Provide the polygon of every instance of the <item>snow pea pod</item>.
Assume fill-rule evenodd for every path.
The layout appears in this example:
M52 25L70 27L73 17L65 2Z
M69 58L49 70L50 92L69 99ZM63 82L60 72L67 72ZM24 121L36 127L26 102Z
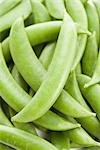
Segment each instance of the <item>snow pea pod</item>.
M85 5L85 9L87 14L88 22L88 27L89 31L94 32L95 30L96 34L96 39L98 44L99 42L99 35L100 31L98 30L100 30L99 23L99 18L96 8L94 4L91 0L87 1L87 3Z
M0 142L12 147L13 148L17 149L15 150L20 149L26 150L28 149L35 150L33 149L39 150L43 149L44 150L56 150L58 149L51 144L45 140L35 135L33 135L19 129L8 127L0 125Z
M44 22L52 20L51 19L47 10L45 6L40 2L36 0L31 0L32 11L34 23L39 23Z
M79 74L83 73L82 72L81 63L79 63L76 67L75 71L76 75Z
M26 122L38 119L40 117L44 114L45 114L48 109L52 106L60 94L60 93L63 88L64 84L67 79L70 72L70 69L74 58L76 46L77 37L77 33L75 25L69 15L66 12L64 19L61 29L58 39L54 55L53 59L51 63L47 74L47 78L44 81L40 87L38 91L33 98L29 104L24 108L18 114L11 119L20 122ZM19 21L21 21L21 20L17 20L17 24L15 23L12 28L10 36L10 48L12 55L13 59L15 60L15 51L17 50L14 50L15 45L14 42L15 36L16 38L16 43L19 45L18 41L19 37L17 33L20 32L18 24ZM22 23L22 28L24 28L23 25L22 21L19 25ZM29 114L34 114L34 116L30 116ZM71 42L72 38L73 40L73 45ZM39 107L39 112L37 112L37 110ZM16 61L16 66L18 62L19 61ZM14 30L17 31L15 34ZM69 51L69 46L70 48L70 54ZM70 35L68 36L66 38L66 35ZM16 29L17 26L18 32ZM60 62L59 60L60 57ZM49 90L49 94L48 92ZM54 83L56 84L53 84Z
M81 2L80 0L65 0L66 8L66 9L75 22L76 22L80 25L84 27L84 29L88 29L88 23L86 13L84 7ZM84 52L87 39L87 35L85 34L80 34L78 38L77 45L76 50L77 48L76 52L77 50L76 54L75 59L73 62L72 70L73 70L75 69L77 65L80 61Z
M88 0L80 0L84 5L87 1Z
M69 93L73 96L72 97L76 98L74 99L76 100L85 108L90 111L91 111L90 109L83 98L80 91L77 81L75 73L73 72L69 77L68 81L66 85L66 89L68 92ZM78 122L80 122L83 128L87 131L92 135L98 138L99 140L100 138L100 123L96 117L86 117L82 118L78 118Z
M96 34L97 33L93 32L90 37L88 37L86 46L84 54L82 58L82 69L83 73L89 76L92 76L96 66L98 55L98 46L96 40Z
M99 103L100 95L100 86L97 84L94 85L87 88L83 88L85 87L83 86L91 80L91 78L87 76L82 74L83 75L78 75L77 77L80 89L83 95L86 99L93 109L97 114L97 115L100 120L100 101Z
M17 5L22 1L20 0L8 0L10 1L2 0L4 1L0 3L0 16L3 16L5 14Z
M0 70L0 75L2 79L1 81L0 79L0 95L2 96L9 106L10 106L17 112L21 110L21 109L25 107L24 106L28 104L31 99L31 95L30 97L17 83L13 78L10 73L5 63L2 52L1 47L0 48L0 66L1 72ZM51 128L50 129L54 130L52 125L53 123L50 125L48 123L48 116L49 112L48 114L44 114L47 116L43 116L43 120L41 116L41 118L37 120L38 124L42 126L42 127L46 127L47 129ZM49 119L53 121L54 119L56 123L58 122L59 124L59 117L56 117L56 115L52 115L52 117L50 114ZM59 126L57 127L56 125L56 129L59 130L61 129L61 126L59 128ZM67 124L65 121L66 127L64 126L64 128L68 129L67 128ZM62 119L63 124L64 124L64 121L61 117L60 120ZM69 121L70 126L72 126L72 123L71 125ZM77 128L77 123L76 126ZM13 92L12 90L13 88ZM75 125L74 126L75 128ZM62 127L63 128L63 126Z
M45 4L51 16L57 19L63 19L65 7L64 5L64 1L62 0L45 0Z
M0 142L0 149L3 150L16 150L12 148L7 146L8 145L1 144Z
M22 16L25 20L28 16L29 16L31 12L31 8L30 1L28 0L23 0L20 4L6 14L0 17L0 32L1 32L11 27L12 23L18 18Z
M99 21L100 19L100 1L98 0L92 0L95 5L99 16Z
M58 149L63 150L69 150L70 148L70 141L68 137L62 132L50 132L50 139L51 143L55 145Z

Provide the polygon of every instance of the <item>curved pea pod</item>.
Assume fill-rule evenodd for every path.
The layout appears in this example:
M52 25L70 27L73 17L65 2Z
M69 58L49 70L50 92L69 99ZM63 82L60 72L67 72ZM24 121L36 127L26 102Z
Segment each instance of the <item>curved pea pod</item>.
M40 117L46 113L55 102L63 88L64 84L67 79L70 72L70 69L72 65L76 50L77 34L76 30L75 25L69 15L66 12L64 19L61 29L58 39L55 51L54 56L49 68L46 79L42 84L38 91L32 99L30 103L20 111L17 115L12 118L12 120L20 122L26 122L38 119ZM15 54L14 46L15 48L14 40L16 36L16 38L17 43L19 46L19 36L17 36L19 31L20 32L19 27L18 30L18 31L16 29L18 26L18 22L22 20L17 20L17 25L16 22L13 26L10 36L10 46L13 59L15 60L14 54ZM21 28L21 23L22 23L22 31L23 29L23 22L20 23L19 24ZM17 33L13 32L14 30L17 31ZM71 42L73 38L73 45ZM37 113L37 111L39 107L39 111ZM34 116L33 116L29 114L34 114ZM69 51L69 46L70 48L70 54ZM18 63L18 61L15 62ZM68 35L70 36L65 36ZM60 57L60 62L59 60ZM49 90L49 94L48 92ZM32 83L32 80L31 81Z
M84 54L82 58L82 69L83 73L89 76L92 76L96 66L98 55L98 46L96 40L96 32L92 32L94 33L89 37L88 37L86 46Z
M89 135L84 129L80 127L81 128L70 130L71 131L66 131L66 133L71 141L75 143L75 144L82 145L84 147L99 146L100 146L100 143L99 143L92 139Z
M65 9L64 2L63 0L45 0L45 4L51 16L57 19L63 19Z
M72 95L73 98L74 96L75 100L76 100L85 108L89 111L91 111L90 109L83 98L80 91L77 81L75 73L73 73L75 72L71 73L71 75L70 75L65 87L65 88L68 92L68 93ZM77 118L78 122L80 122L83 128L91 134L99 139L100 139L100 123L96 117L95 116L91 116L91 117L78 118L78 120Z
M19 129L13 128L8 127L0 125L0 142L10 146L13 148L18 149L23 149L28 150L26 149L35 150L33 149L39 150L43 149L44 150L56 150L58 149L51 144L45 140L35 135L33 135Z
M59 150L69 150L70 148L70 141L68 137L62 132L50 132L50 140L52 144L56 146Z
M0 81L0 95L2 96L9 106L10 106L17 112L21 110L21 109L25 107L24 106L28 104L31 99L31 95L30 97L18 84L13 78L10 73L9 70L8 70L4 60L1 48L0 46L0 66L1 72L0 70L0 75L3 80ZM59 124L59 117L56 117L56 115L54 115L51 116L49 116L49 113L45 114L47 116L43 116L43 120L42 117L39 119L39 125L43 127L45 127L49 129L51 126L53 131L53 125L52 127L53 122L52 124L48 124L48 117L51 120L56 122L56 123L58 122ZM53 120L52 119L52 117L53 116L55 118ZM62 128L58 126L59 130ZM25 126L24 129L26 129ZM13 92L12 90L13 88ZM66 125L66 122L65 123ZM67 126L66 127L67 129Z
M49 69L48 68L52 60L54 53L56 45L56 42L50 42L52 43L48 43L43 50L39 58L40 61L45 69Z
M30 1L28 0L23 0L20 4L6 14L0 17L0 32L1 32L11 27L11 26L16 19L22 16L25 20L28 16L29 16L31 12L31 8Z
M100 20L100 1L98 0L93 0L94 5L95 4L99 17Z
M26 131L32 134L37 135L34 125L31 123L24 123L12 122L14 126L15 127L22 130ZM10 106L9 108L10 118L14 116L16 113Z
M79 103L70 95L65 91L63 90L61 94L53 106L53 107L59 111L60 112L66 115L68 115L76 118L85 117L89 115L90 116L94 115L95 117L95 114L90 112L81 105L79 104L81 103Z
M74 124L67 120L61 117L55 113L51 112L53 111L48 111L45 115L38 119L33 122L37 124L35 125L39 125L50 130L58 131L62 131L69 130L75 128L80 127L80 124L76 123L77 124ZM50 119L47 119L48 118Z
M6 145L0 143L0 149L3 150L14 150L14 149Z
M45 6L40 2L36 0L31 0L32 11L34 23L39 23L44 22L52 20L51 19L47 10Z
M49 22L41 23L34 25L32 25L28 27L25 28L27 29L25 29L29 40L32 46L38 45L42 43L49 42L56 40L59 34L60 29L61 27L62 21L51 21ZM5 39L2 43L2 47L4 56L7 62L10 61L11 57L10 55L9 42L9 37Z
M86 99L93 109L97 114L98 118L100 114L100 101L99 103L100 95L100 86L97 84L94 85L86 88L84 88L84 85L90 81L91 79L91 78L87 76L82 74L82 75L77 76L78 81L80 89L83 95Z
M87 14L88 22L88 27L89 31L94 32L95 30L96 34L96 39L98 44L99 42L99 35L100 31L99 22L99 17L95 6L93 2L93 1L90 0L86 2L88 3L85 4L85 9Z
M85 88L89 87L93 85L95 85L95 84L100 82L100 49L99 51L98 58L96 64L95 69L93 73L92 77L90 81L84 85Z
M76 22L81 26L85 28L83 29L88 29L88 23L86 13L84 7L81 2L80 0L65 0L66 8L66 9L75 22ZM75 69L77 65L80 61L84 52L86 43L87 41L87 35L85 34L80 34L78 37L77 43L75 60L73 62L72 70L76 70Z
M2 0L4 1L0 3L0 16L2 16L12 9L22 1L20 0L8 0L10 1Z
M10 127L14 127L13 126L9 120L4 113L1 106L0 107L0 124L5 125Z
M12 75L16 82L26 91L28 91L28 85L27 84L18 71L15 65L12 70Z

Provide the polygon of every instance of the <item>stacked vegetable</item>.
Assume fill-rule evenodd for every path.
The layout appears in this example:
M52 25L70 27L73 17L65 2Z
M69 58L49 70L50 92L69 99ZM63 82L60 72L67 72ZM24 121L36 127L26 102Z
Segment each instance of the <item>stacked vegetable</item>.
M10 1L2 0L0 3L0 78L0 150L18 149L23 150L67 150L71 148L87 148L96 150L100 148L100 84L100 54L99 50L100 38L100 0L8 0ZM41 131L43 135L39 135Z

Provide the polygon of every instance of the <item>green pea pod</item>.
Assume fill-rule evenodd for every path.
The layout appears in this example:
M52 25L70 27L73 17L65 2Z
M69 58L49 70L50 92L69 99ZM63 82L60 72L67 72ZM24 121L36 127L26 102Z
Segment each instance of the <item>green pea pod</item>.
M36 0L31 0L32 11L34 23L39 23L44 22L52 20L51 19L47 10L45 6L40 2Z
M95 5L99 16L99 21L100 19L100 1L98 0L92 0Z
M1 67L0 65L1 72L0 70L0 75L2 79L0 83L0 95L2 96L9 106L10 106L17 112L21 110L21 109L25 107L24 106L28 104L31 99L31 95L30 97L15 81L8 70L3 57L1 47L0 48L0 57L1 63L0 62ZM56 115L52 115L52 116L48 113L44 115L47 115L42 117L44 118L41 117L38 121L37 119L38 124L42 126L42 127L46 127L47 129L51 129L52 127L52 130L55 130L55 128L58 130L60 130L63 126L61 128L61 126L59 127L58 125L57 129L55 126L54 129L52 125L54 123L52 122L49 126L48 122L48 118L53 121L53 120L57 123L58 122L59 124L59 117L56 117ZM79 126L79 125L77 126L77 124L72 127L74 127L74 128ZM67 124L65 120L66 127L67 130ZM71 125L72 126L69 121L70 127ZM62 121L64 122L63 118ZM13 92L12 90L13 88ZM48 116L49 114L49 118ZM65 128L65 125L64 127L64 128ZM35 123L36 125L36 122Z
M80 128L68 131L66 131L66 133L69 137L71 141L75 143L83 146L84 147L98 146L100 146L100 143L97 142L92 139L84 129L80 127Z
M98 30L100 30L99 23L99 17L95 6L93 2L94 1L89 0L85 5L85 9L87 14L88 22L88 27L89 31L94 32L95 30L96 34L96 38L98 44L99 42L99 35L100 31Z
M56 150L58 149L51 144L45 140L35 135L33 135L19 129L8 127L0 125L0 142L12 147L13 148L17 149L21 149L28 150L26 149L35 150L33 149L39 150L43 149L44 150Z
M91 111L87 104L86 105L85 101L82 96L78 85L75 73L74 72L70 75L65 88L68 92L68 93L72 95L75 99L76 100L83 106L88 110ZM85 117L83 118L78 118L78 122L80 122L84 129L94 136L100 139L100 123L96 117Z
M62 132L50 132L50 139L51 143L55 145L59 150L69 150L70 148L70 142L68 137Z
M89 87L93 85L95 85L95 84L100 82L100 52L99 50L98 58L96 64L95 71L94 69L93 75L90 81L84 85L85 88Z
M17 128L28 132L35 135L37 134L35 128L32 123L21 123L13 122L13 125ZM11 117L13 117L16 113L13 109L9 107L10 118Z
M4 1L0 3L0 16L2 16L8 12L22 1L20 0L8 0L10 1L2 0Z
M83 95L91 106L92 106L93 110L96 112L98 117L100 118L100 103L99 101L100 97L100 93L99 95L100 91L99 93L100 89L100 86L97 84L94 85L87 88L83 88L85 87L83 86L91 80L91 78L87 76L82 74L82 75L77 76L78 81L80 89Z
M64 5L64 1L62 0L45 0L45 3L48 10L51 16L57 19L63 19L65 7Z
M79 103L70 95L65 91L63 90L61 94L53 106L53 107L62 113L66 115L68 115L76 118L85 117L89 115L92 116L90 115L94 115L94 116L96 115L92 113L87 110L83 107L81 107L83 106L79 104L81 103Z
M0 107L0 124L5 125L10 127L14 127L13 126L9 120L4 113L1 106Z
M12 70L12 75L13 77L20 86L26 91L28 91L28 85L27 84L18 71L15 65Z
M81 24L79 25L85 28L83 29L88 29L88 23L86 13L84 7L81 2L80 0L65 0L66 8L68 12L73 19L73 20L79 24ZM76 70L75 69L77 65L80 61L84 52L87 39L87 35L85 34L80 34L78 38L77 44L77 48L76 48L77 50L74 62L73 63L72 70Z
M83 146L78 144L76 144L72 142L70 144L71 149L72 148L83 148Z
M0 142L0 150L16 150L12 148L7 146L8 145L1 144Z
M60 94L60 93L63 88L64 84L67 79L70 72L70 70L75 54L77 37L77 33L75 25L69 15L66 12L64 19L61 29L58 39L55 51L54 56L49 68L46 80L45 79L38 91L33 98L29 104L20 111L17 115L12 118L13 121L24 122L26 122L38 119L40 117L45 114L54 103ZM17 67L20 68L20 65L18 65L18 59L16 62L16 56L15 58L16 52L15 54L16 49L15 48L17 43L19 45L19 49L18 47L17 52L18 53L18 49L22 50L20 48L20 42L22 43L19 38L19 36L18 36L21 31L18 29L24 30L23 23L20 19L13 25L10 36L10 47L12 55L13 58ZM15 44L14 40L16 36L16 44ZM73 40L73 45L71 42L72 38ZM39 110L37 113L37 109L39 108ZM69 46L70 48L70 54L69 51ZM29 114L34 114L33 116ZM21 29L21 25L22 23L22 27ZM65 36L68 35L70 36ZM59 60L60 57L60 62ZM62 50L63 48L63 52ZM48 92L49 90L49 94Z
M56 45L56 42L50 42L52 43L48 43L43 50L39 58L40 61L45 69L47 70L52 60L54 53Z
M81 150L100 150L100 147L90 147L88 148L84 148Z
M58 131L62 131L69 130L75 128L80 127L80 124L74 124L67 120L61 117L55 113L51 112L53 111L48 111L45 115L38 119L33 122L37 124L35 125L39 125L50 130Z
M84 54L82 58L82 69L83 73L89 76L92 76L96 66L98 54L98 46L96 40L96 32L92 32L94 33L89 37L88 37L86 46Z
M22 16L25 20L28 16L29 16L31 12L31 8L30 1L28 0L23 0L20 4L6 14L0 17L0 32L1 32L11 27L11 26L16 19Z

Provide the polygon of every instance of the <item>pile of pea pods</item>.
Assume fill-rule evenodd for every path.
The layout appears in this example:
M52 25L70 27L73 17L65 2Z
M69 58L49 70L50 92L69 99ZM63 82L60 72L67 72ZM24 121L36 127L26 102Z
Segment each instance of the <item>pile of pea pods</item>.
M100 150L100 53L99 49L100 45L100 0L0 0L0 150L70 150L74 149L89 150Z

